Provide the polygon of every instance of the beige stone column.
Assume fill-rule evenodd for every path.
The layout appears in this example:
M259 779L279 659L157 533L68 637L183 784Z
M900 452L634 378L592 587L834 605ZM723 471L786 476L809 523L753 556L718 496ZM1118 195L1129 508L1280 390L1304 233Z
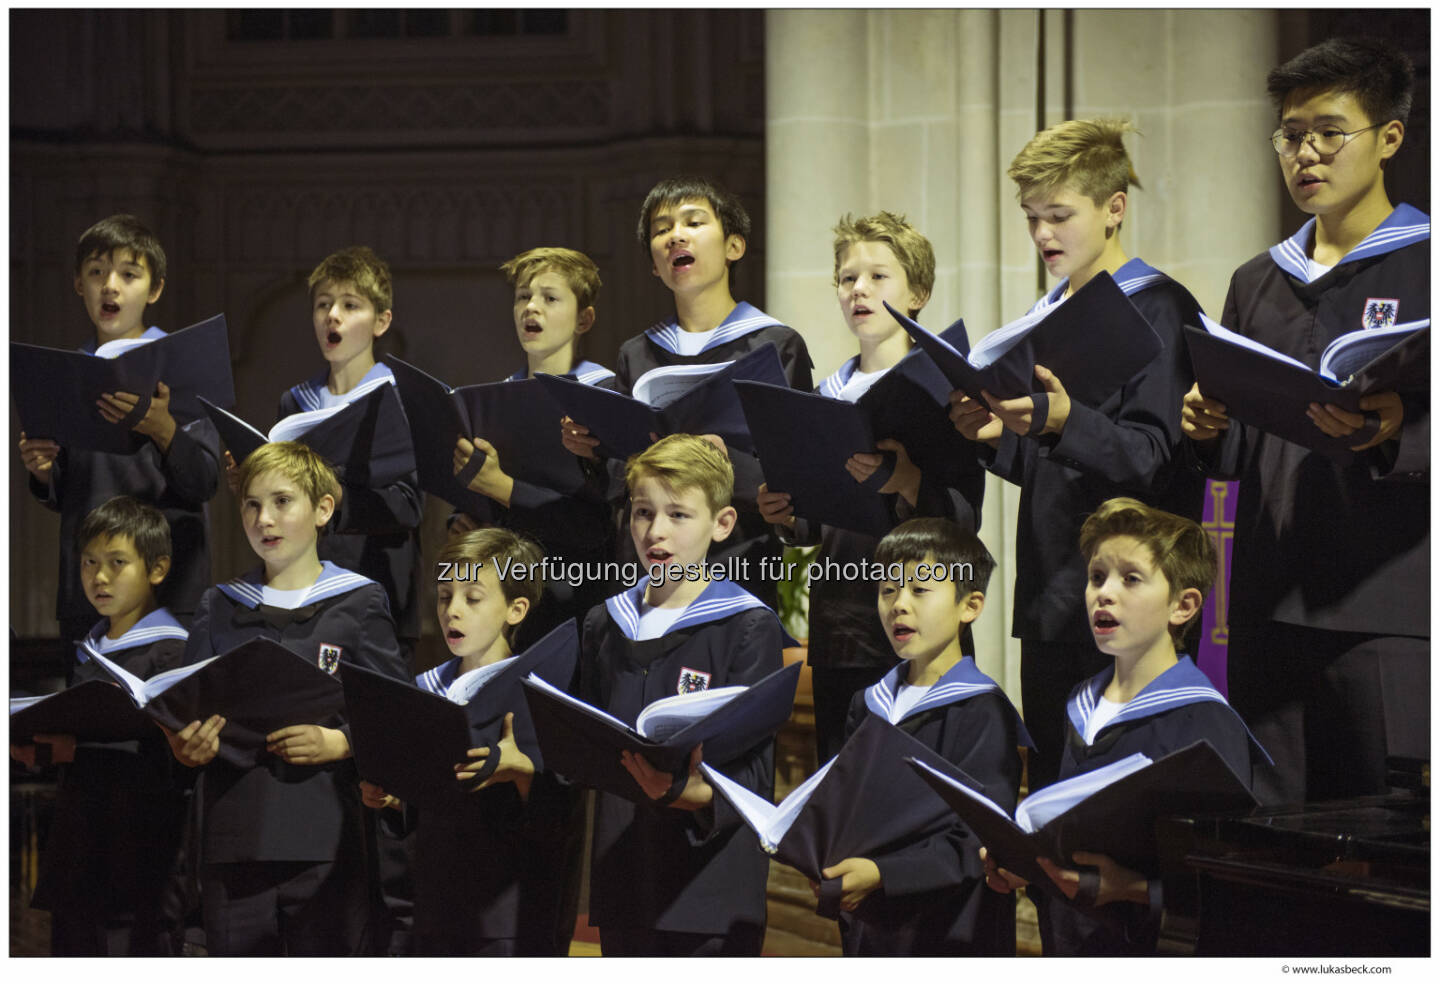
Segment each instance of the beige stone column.
M766 18L768 310L803 333L822 378L855 352L833 296L830 228L843 212L902 211L934 244L937 256L937 290L920 320L937 329L963 315L973 340L1026 310L1044 282L1005 171L1011 158L1037 130L1064 118L1067 102L1076 116L1129 115L1143 132L1129 143L1144 189L1133 194L1125 232L1127 249L1186 283L1207 311L1219 312L1231 270L1279 238L1276 166L1267 139L1273 117L1264 94L1263 78L1275 60L1277 23L1273 12L1241 10L1063 11L1005 10L834 11L771 10ZM976 637L981 666L1019 699L1018 643L1009 638L1018 488L990 477L981 534L1000 563Z

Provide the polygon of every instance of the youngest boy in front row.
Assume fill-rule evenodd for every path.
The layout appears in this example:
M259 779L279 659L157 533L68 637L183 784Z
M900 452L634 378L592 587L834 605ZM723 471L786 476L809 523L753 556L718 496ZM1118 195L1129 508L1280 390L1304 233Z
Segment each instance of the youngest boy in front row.
M1104 502L1081 526L1080 547L1087 564L1086 607L1096 647L1114 658L1114 665L1074 687L1066 704L1065 743L1058 777L1062 781L1140 752L1155 760L1204 739L1248 786L1252 780L1252 764L1270 761L1240 718L1187 655L1178 652L1217 574L1216 552L1209 535L1196 523L1126 497ZM1062 904L1034 892L1044 949L1048 956L1154 954L1164 899L1159 874L1125 869L1106 856L1076 850L1071 857L1077 869L1062 869L1044 857L1037 860L1075 906ZM1025 883L986 859L987 884L1007 893Z
M170 738L175 757L188 766L205 765L201 888L207 946L212 955L349 955L361 947L368 913L365 823L344 720L338 715L323 726L303 722L268 734L267 756L247 770L216 759L224 721L218 716L192 723ZM201 599L186 649L187 664L219 655L257 637L273 640L331 674L343 660L401 679L409 679L384 590L377 582L319 559L316 540L333 513L338 482L330 467L304 444L277 441L258 448L240 466L238 487L244 531L263 568L210 589Z
M852 735L868 715L875 714L914 737L983 784L986 795L1010 811L1016 805L1022 769L1018 745L1030 743L1018 713L997 684L977 668L973 655L961 649L966 628L980 615L995 561L974 533L945 518L921 518L902 523L880 541L873 560L887 572L903 571L903 580L882 580L878 590L878 612L887 638L902 663L852 699L846 733ZM958 819L947 828L873 858L846 858L822 872L828 878L840 877L844 952L851 956L901 956L1014 955L1015 909L1012 899L984 890L984 872L973 840Z
M696 435L671 435L630 459L625 474L631 502L630 528L635 550L652 576L591 610L584 624L577 696L632 724L643 707L663 697L721 687L753 684L781 667L782 629L775 613L734 582L703 576L708 549L731 534L737 519L730 501L735 476L725 452ZM638 804L609 793L599 793L595 806L589 915L606 956L759 955L765 931L767 860L724 797L716 797L698 768L704 747L697 747L688 771L676 776L656 771L645 759L622 752L622 761L653 804ZM710 764L764 798L773 796L773 743L767 741L733 761Z
M51 752L51 762L65 764L50 834L43 851L33 907L51 912L51 954L55 956L162 956L174 954L180 915L168 889L180 849L187 781L172 761L161 732L151 729L151 738L134 741L79 744L73 735L35 735L36 743L11 748L12 756L32 767L42 746ZM187 632L159 602L155 593L169 572L172 551L169 526L160 510L124 495L103 502L84 517L77 540L80 580L87 599L102 616L77 648L74 685L112 679L92 657L97 652L142 679L181 664Z

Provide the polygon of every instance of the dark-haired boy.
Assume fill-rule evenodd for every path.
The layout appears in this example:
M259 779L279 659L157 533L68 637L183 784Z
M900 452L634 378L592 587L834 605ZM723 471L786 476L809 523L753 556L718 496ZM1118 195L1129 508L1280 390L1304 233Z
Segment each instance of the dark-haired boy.
M162 734L154 729L151 737L136 741L78 744L71 735L36 735L36 745L10 748L12 756L33 766L38 744L49 745L53 762L66 764L32 906L51 911L51 954L57 956L172 955L180 914L167 901L181 839L187 785L177 773ZM172 551L168 526L159 510L128 497L115 497L87 514L79 530L79 572L86 596L102 616L78 647L74 683L112 679L90 656L98 652L142 679L181 664L187 632L155 599L155 590L169 573Z
M1204 739L1247 786L1266 755L1237 714L1182 650L1216 576L1216 550L1207 532L1195 521L1158 510L1128 497L1106 500L1082 525L1078 543L1087 565L1086 610L1096 647L1114 660L1111 666L1073 688L1065 708L1065 743L1059 778L1065 780L1121 760L1137 752L1155 760ZM1155 951L1164 903L1162 872L1135 872L1102 855L1075 849L1070 859L1076 867L1063 869L1045 857L1036 860L1074 906L1062 904L1040 893L1031 893L1038 909L1043 948L1047 955L1148 955ZM1026 883L986 858L987 884L1005 894Z
M734 268L745 254L751 221L739 198L704 179L677 178L661 181L649 191L640 211L636 238L651 260L653 272L675 296L676 317L624 342L616 362L616 386L627 395L637 380L650 370L663 366L726 363L767 344L776 345L790 387L810 391L812 364L802 336L746 302L735 302L732 291ZM735 504L740 516L735 535L715 552L715 563L733 563L743 585L773 607L777 597L774 579L760 577L762 557L778 563L780 548L773 531L757 510L756 499L763 478L755 455L731 452L735 470ZM583 422L563 421L562 437L571 451L590 459L599 440L589 437Z
M114 496L127 493L162 510L175 548L166 586L169 610L186 621L210 580L207 505L219 485L219 438L209 418L181 422L169 413L170 389L159 381L146 414L132 429L150 439L133 455L64 449L51 440L20 437L19 448L32 494L47 508L60 513L59 575L56 612L63 641L82 639L98 617L82 587L79 573L77 531L90 511ZM166 279L166 256L157 237L134 216L119 214L101 220L82 234L76 246L74 287L94 328L94 338L81 348L90 353L108 342L130 339L152 340L165 335L158 327L145 328L144 310L160 298ZM102 395L96 411L113 424L127 416L140 400L137 394L121 392Z
M1001 690L961 648L966 630L981 613L994 560L974 533L945 518L922 518L901 523L878 543L873 560L887 571L903 570L903 580L882 580L878 592L879 620L901 664L852 699L846 731L853 734L868 713L879 716L927 745L983 785L986 796L1012 812L1018 796L1022 766L1018 745L1029 741L1017 712ZM1012 900L987 891L975 841L957 819L908 843L870 858L846 858L822 872L826 878L842 877L842 910L846 911L845 954L852 956L1013 956L1015 948L1015 908Z
M323 723L298 723L267 734L267 756L248 769L217 760L225 720L217 714L204 722L194 721L169 738L172 752L184 766L205 766L201 887L207 947L212 955L358 955L364 940L373 886L367 883L367 841L345 720L340 714ZM188 664L219 655L258 637L272 640L331 674L343 660L401 679L409 679L408 666L400 653L385 591L373 580L319 559L316 540L332 516L338 481L328 465L307 446L293 442L272 442L251 453L238 469L240 512L246 538L262 563L260 570L213 587L202 598L184 656Z
M1362 398L1363 415L1312 403L1307 413L1318 429L1331 436L1353 435L1354 460L1341 462L1229 419L1224 407L1194 388L1184 397L1184 430L1211 476L1240 479L1229 595L1228 683L1231 697L1277 762L1257 775L1257 794L1269 802L1330 799L1385 791L1387 754L1429 758L1429 395L1427 370L1421 388L1371 393ZM1314 368L1325 345L1344 333L1429 318L1430 218L1409 205L1392 206L1384 185L1385 169L1403 144L1415 75L1407 57L1380 41L1333 39L1302 52L1267 77L1281 124L1272 137L1286 186L1297 206L1313 216L1295 235L1241 266L1232 277L1222 323Z

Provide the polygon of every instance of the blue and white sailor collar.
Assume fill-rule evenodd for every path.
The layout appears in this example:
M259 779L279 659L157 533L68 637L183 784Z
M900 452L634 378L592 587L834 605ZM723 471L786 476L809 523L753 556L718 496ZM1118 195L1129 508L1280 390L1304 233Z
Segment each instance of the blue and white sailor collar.
M573 379L583 384L593 386L613 377L614 372L596 363L587 360L583 360L573 366L569 372L562 374L562 378L568 378ZM508 382L516 382L523 381L529 377L528 368L517 371L504 381Z
M365 585L375 583L370 578L337 566L329 561L323 561L321 574L291 608L298 608L351 592ZM253 610L258 608L263 600L263 590L262 567L243 576L217 585L220 591L235 602Z
M996 682L978 669L973 657L965 655L933 685L922 699L909 708L901 719L906 719L930 709L956 703L987 692L1003 692ZM879 681L864 690L864 700L869 711L890 722L903 677L908 673L909 663L903 662L893 668ZM1033 743L1018 714L1014 714L1021 744L1033 748Z
M448 689L458 677L463 657L457 656L418 675L414 679L414 684L419 688L433 694L445 697Z
M1226 699L1187 655L1182 654L1175 665L1154 679L1134 697L1101 729L1101 733L1118 724L1144 719L1182 706L1208 701L1220 703L1235 713ZM1100 699L1114 674L1113 665L1104 669L1076 689L1065 706L1069 721L1080 736L1086 733L1089 719L1099 706ZM1252 743L1268 764L1272 759L1241 720Z
M1406 203L1398 204L1386 219L1362 241L1342 258L1336 266L1384 254L1428 239L1430 234L1429 216ZM1290 238L1270 248L1269 253L1277 266L1305 284L1311 282L1309 255L1316 220L1313 216ZM1321 277L1329 270L1320 272Z
M777 320L747 302L741 301L713 332L701 350L703 352L738 339L763 328L782 325ZM654 326L646 331L646 337L663 350L680 356L679 339L682 331L676 319Z
M102 618L78 644L76 654L78 664L88 662L93 654L108 656L116 652L147 646L165 639L184 641L188 638L188 631L173 616L168 610L162 607L147 614L119 638L111 639L106 637L110 622L108 618Z
M724 579L712 579L701 593L684 610L680 617L670 625L668 633L726 618L739 612L754 608L770 609L764 603L735 582ZM637 641L640 614L639 610L648 581L642 580L634 586L605 600L606 607L611 617L628 640Z
M1157 270L1138 257L1132 257L1111 275L1119 289L1128 297L1168 278L1165 274ZM1039 299L1031 308L1031 312L1047 309L1060 303L1069 284L1069 277L1062 281L1050 292Z
M167 333L162 330L157 326L151 326L144 331L139 337L139 339L147 342L157 340L166 337ZM87 354L94 354L98 347L94 338L89 338L79 349Z
M345 394L337 395L329 393L327 384L329 376L328 369L322 371L315 376L291 388L290 393L302 412L352 403L366 395L381 385L394 384L394 375L389 366L382 362L377 362L365 375L358 384Z

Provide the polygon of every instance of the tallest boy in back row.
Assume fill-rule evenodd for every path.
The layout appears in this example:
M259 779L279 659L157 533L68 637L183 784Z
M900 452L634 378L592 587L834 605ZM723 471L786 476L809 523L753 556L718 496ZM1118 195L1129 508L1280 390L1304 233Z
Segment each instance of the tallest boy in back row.
M750 233L750 217L737 197L703 179L679 178L661 181L650 190L641 208L636 238L648 250L653 272L675 296L676 317L622 343L616 363L616 387L627 396L641 375L660 366L727 363L767 344L775 344L790 387L810 391L812 364L802 336L747 302L736 302L731 291L735 267L745 254ZM734 501L739 517L735 534L711 554L711 562L723 565L734 558L747 562L735 573L743 586L774 608L778 597L773 579L761 577L761 559L768 556L778 565L780 545L769 523L761 516L756 501L762 477L757 457L732 450L730 456L734 471ZM565 419L561 436L568 449L584 458L593 458L597 442L582 423Z
M1228 676L1231 700L1277 763L1257 772L1256 791L1264 802L1337 798L1385 791L1385 754L1429 757L1429 376L1421 366L1422 387L1401 392L1371 392L1359 404L1380 426L1363 432L1364 416L1312 403L1308 414L1319 429L1334 437L1354 433L1355 459L1343 463L1228 419L1224 407L1195 388L1184 398L1184 429L1213 477L1240 478L1230 592ZM1233 274L1222 323L1314 368L1327 344L1344 333L1429 318L1429 217L1409 205L1392 206L1384 185L1385 170L1403 143L1415 78L1408 58L1375 40L1331 40L1303 52L1270 74L1266 83L1281 117L1272 139L1287 189L1298 207L1313 216L1294 236L1247 262Z

